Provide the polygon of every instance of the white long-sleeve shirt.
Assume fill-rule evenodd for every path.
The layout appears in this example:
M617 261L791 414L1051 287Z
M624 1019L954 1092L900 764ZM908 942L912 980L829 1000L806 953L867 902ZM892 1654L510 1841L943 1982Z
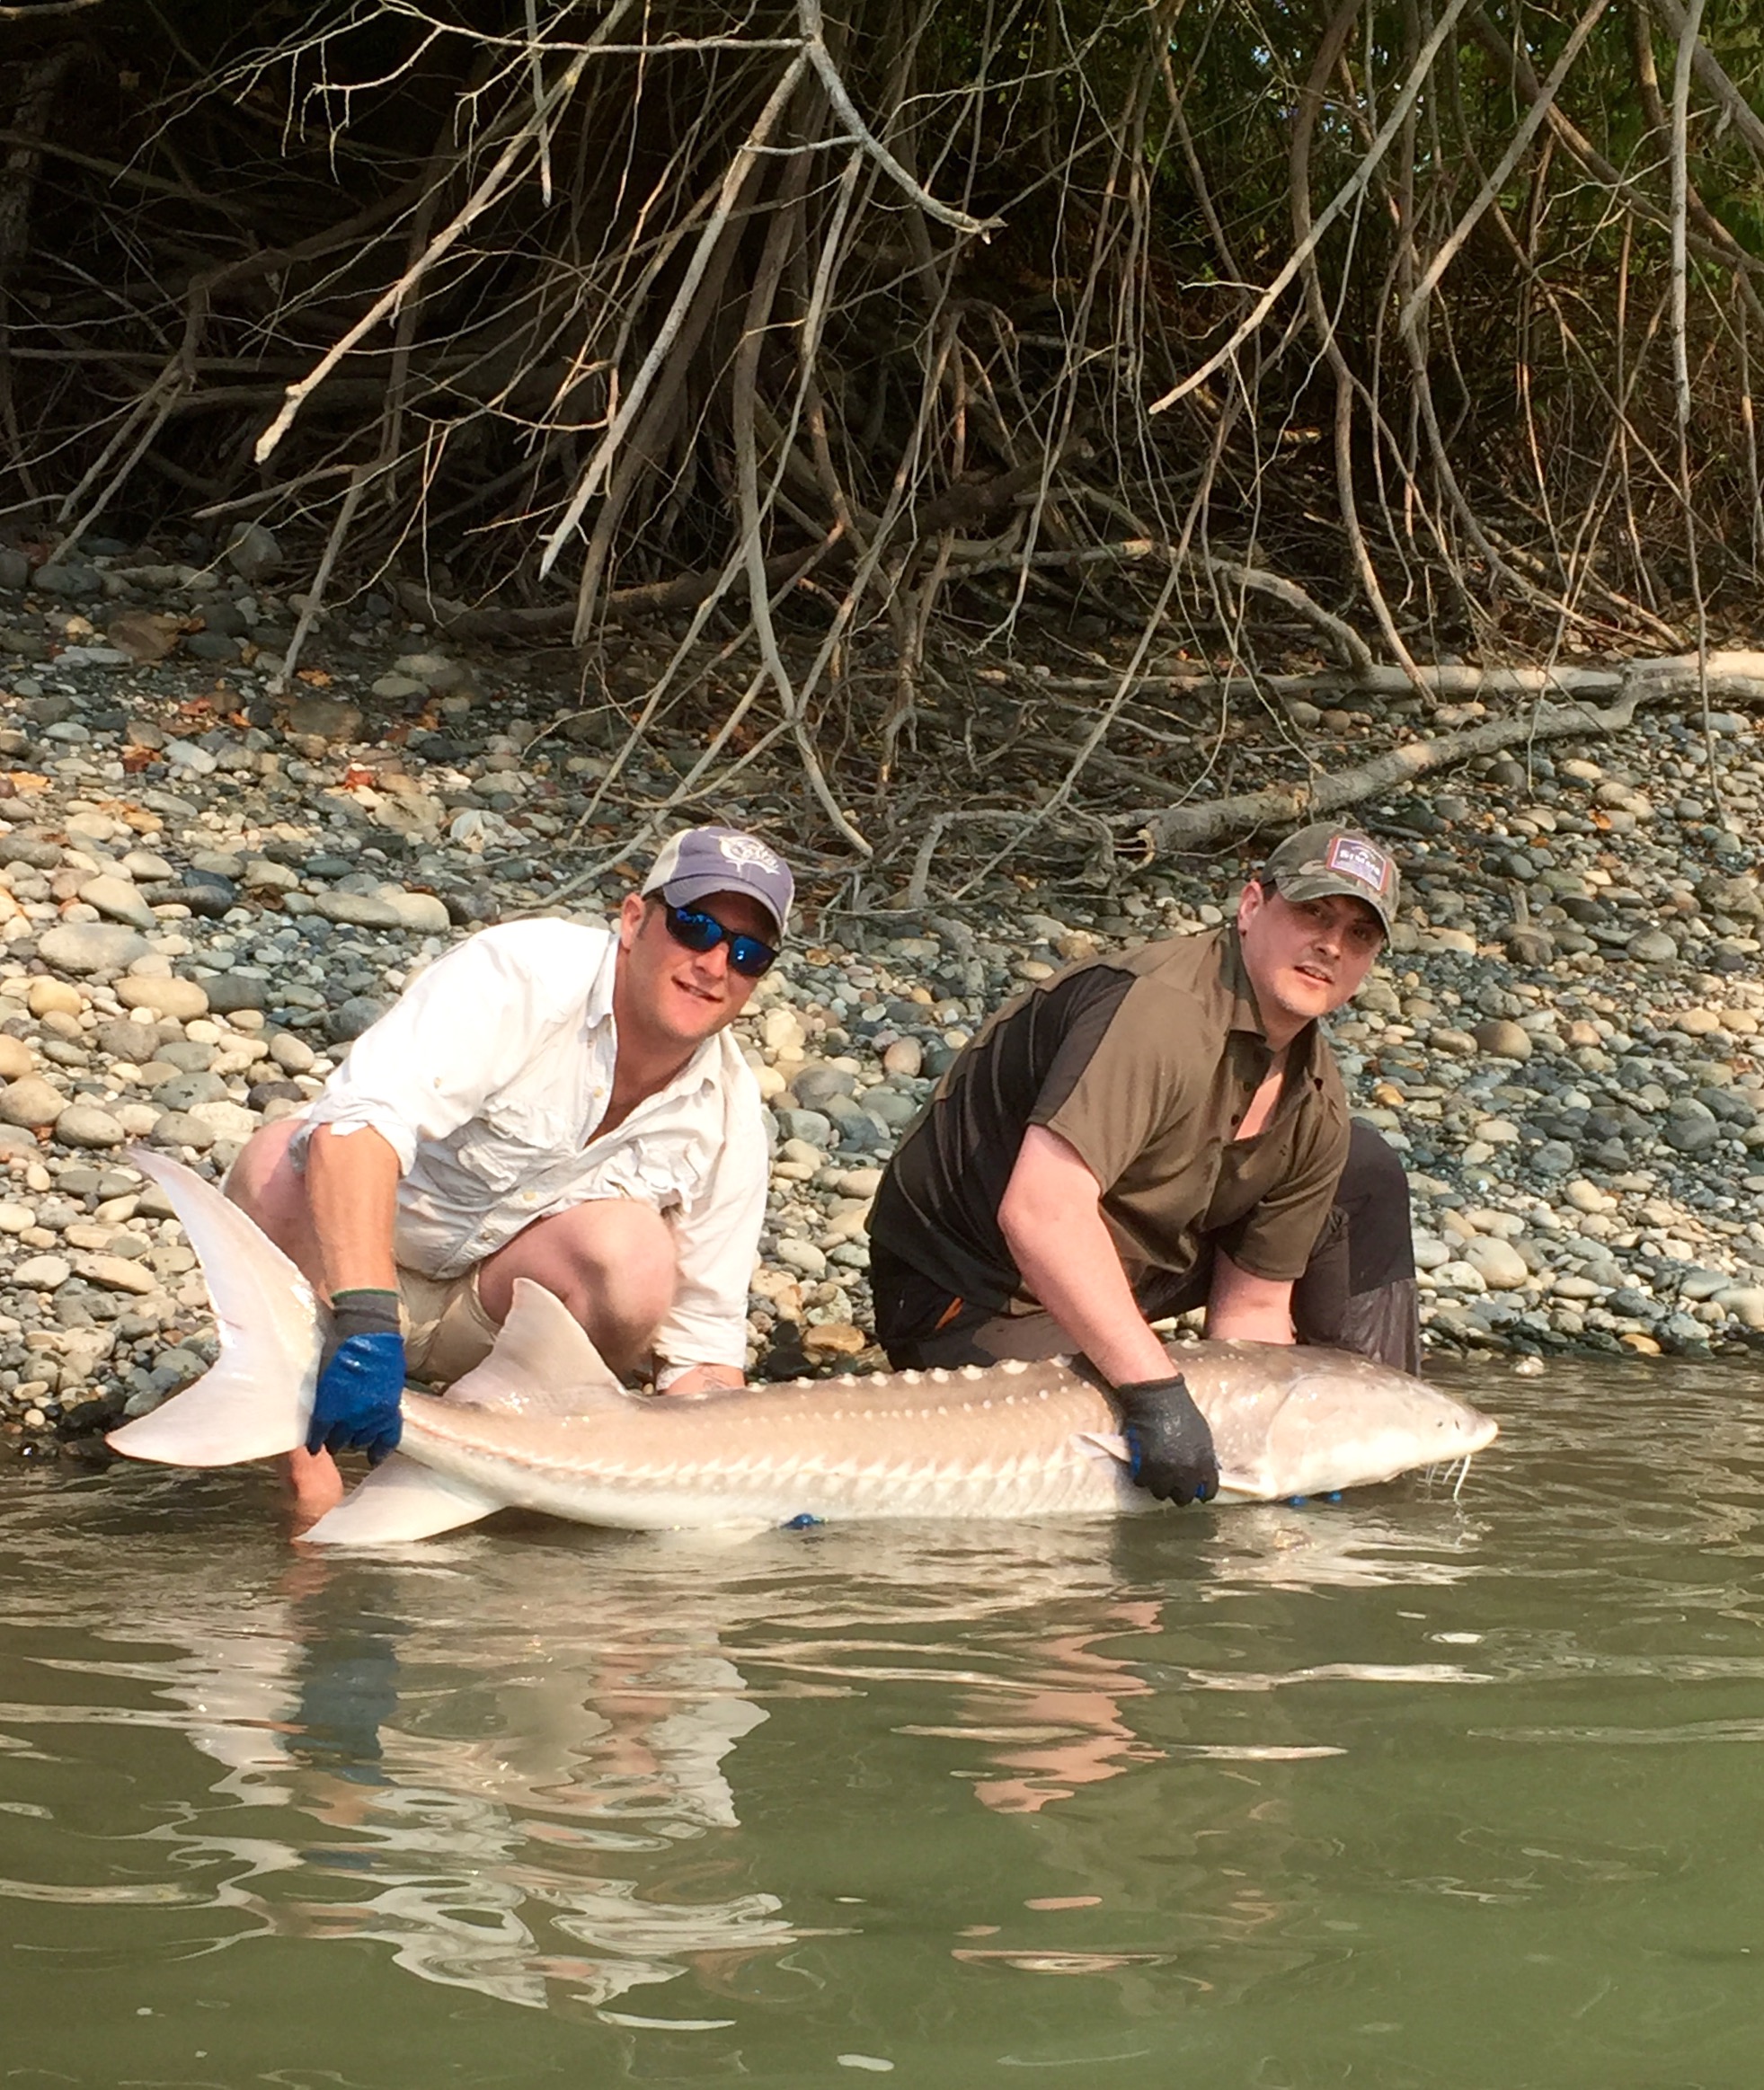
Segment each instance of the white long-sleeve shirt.
M481 1262L532 1222L594 1198L631 1197L669 1218L679 1263L676 1297L655 1340L660 1384L700 1363L745 1366L747 1295L765 1209L769 1158L758 1085L726 1031L703 1041L680 1075L602 1138L595 1133L610 1101L617 1042L612 1006L617 938L608 931L559 921L530 920L481 931L442 957L350 1049L297 1135L297 1159L315 1127L371 1127L394 1148L401 1166L394 1248L398 1262L436 1277L453 1277Z

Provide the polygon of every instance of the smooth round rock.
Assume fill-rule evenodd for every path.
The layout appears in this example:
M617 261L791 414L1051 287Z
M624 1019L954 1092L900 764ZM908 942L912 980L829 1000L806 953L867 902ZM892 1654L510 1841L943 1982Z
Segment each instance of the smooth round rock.
M157 1145L187 1147L204 1152L213 1146L219 1136L217 1129L191 1113L183 1111L164 1111L157 1116L150 1136Z
M803 1067L793 1076L790 1085L800 1105L808 1110L819 1109L837 1098L852 1096L856 1085L855 1076L844 1069L821 1064Z
M350 997L330 1014L326 1025L327 1033L332 1042L346 1043L359 1036L385 1014L389 1005L376 997L357 996Z
M328 890L315 896L315 911L324 919L340 924L376 929L395 929L403 926L403 917L384 892L363 893Z
M29 1130L53 1125L67 1106L66 1098L46 1080L33 1075L10 1082L0 1093L0 1121Z
M1735 1286L1715 1295L1715 1303L1747 1327L1755 1330L1764 1330L1764 1288Z
M112 1254L96 1253L81 1257L78 1266L79 1275L105 1289L141 1296L149 1295L157 1289L159 1281L155 1273L137 1261Z
M778 1243L775 1260L801 1274L818 1279L825 1276L827 1266L826 1253L812 1243L793 1237L786 1237Z
M110 920L146 931L155 930L160 924L131 880L102 873L84 882L78 889L78 898Z
M221 1076L207 1070L194 1070L182 1073L157 1086L155 1091L155 1102L165 1111L178 1111L190 1110L198 1105L223 1099L226 1094L226 1084Z
M1466 1244L1462 1258L1475 1270L1490 1290L1512 1290L1523 1288L1530 1274L1526 1262L1510 1242L1489 1236L1479 1236Z
M146 1009L156 1015L183 1022L203 1015L208 1008L208 994L199 983L178 977L159 978L129 975L114 982L117 999L129 1007Z
M270 1058L287 1073L296 1075L309 1072L315 1062L316 1055L306 1041L290 1032L279 1032L270 1040L268 1047Z
M1534 1049L1532 1036L1518 1023L1506 1019L1490 1019L1476 1025L1472 1034L1480 1051L1489 1056L1520 1061L1529 1060Z
M923 1048L918 1039L909 1037L896 1040L887 1047L882 1056L882 1064L886 1074L906 1077L917 1077L921 1071L923 1061Z
M21 1040L0 1032L0 1080L10 1081L16 1080L32 1072L35 1065L35 1058L28 1044Z
M1660 928L1651 928L1632 938L1626 946L1627 955L1634 961L1654 966L1671 964L1679 957L1679 946L1675 940Z
M61 1013L77 1015L84 1006L84 998L79 990L69 983L58 979L38 978L31 980L27 999L27 1006L33 1016L40 1017L50 1013Z
M160 1049L156 1028L153 1025L128 1019L111 1019L97 1025L93 1041L99 1049L113 1059L141 1066L154 1059Z
M63 1257L44 1253L29 1258L18 1265L12 1274L12 1281L16 1285L29 1289L55 1290L67 1281L72 1273L71 1264Z
M76 975L121 970L147 954L150 948L141 933L120 922L64 923L46 932L39 941L39 952L44 962Z
M121 1146L127 1136L124 1126L108 1111L90 1103L75 1102L68 1103L55 1121L55 1136L60 1143L85 1149L101 1150Z
M258 1129L258 1120L255 1114L244 1105L224 1099L198 1103L187 1114L197 1120L208 1124L218 1138L244 1141Z

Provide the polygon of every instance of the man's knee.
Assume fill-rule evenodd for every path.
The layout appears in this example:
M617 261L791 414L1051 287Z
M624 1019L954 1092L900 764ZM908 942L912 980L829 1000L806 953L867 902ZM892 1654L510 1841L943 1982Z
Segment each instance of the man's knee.
M297 1168L290 1148L299 1120L289 1119L261 1128L251 1137L234 1162L223 1183L226 1196L248 1214L261 1230L311 1275L316 1244L304 1174Z
M1414 1278L1410 1190L1401 1159L1375 1127L1356 1119L1352 1122L1349 1157L1337 1191L1336 1205L1347 1214L1350 1262L1349 1291L1355 1296Z
M531 1278L560 1297L618 1368L642 1352L671 1304L678 1283L677 1250L672 1230L661 1215L634 1200L598 1200L532 1224L481 1266L478 1290L484 1308L498 1324L507 1317L516 1277Z

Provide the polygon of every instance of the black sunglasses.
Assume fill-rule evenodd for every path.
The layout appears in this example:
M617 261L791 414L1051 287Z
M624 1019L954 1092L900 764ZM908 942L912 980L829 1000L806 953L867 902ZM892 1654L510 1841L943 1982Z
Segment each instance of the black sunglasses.
M685 948L698 953L708 952L725 940L728 945L728 963L732 970L746 978L757 979L764 975L776 961L778 950L754 936L732 931L714 917L700 909L664 905L662 917L669 935Z

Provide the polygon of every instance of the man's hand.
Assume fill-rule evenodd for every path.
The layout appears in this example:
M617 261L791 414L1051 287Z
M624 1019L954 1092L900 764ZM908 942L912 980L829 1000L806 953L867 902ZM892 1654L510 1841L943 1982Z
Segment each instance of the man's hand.
M364 1448L377 1466L397 1447L402 1430L400 1402L405 1381L405 1359L397 1292L376 1288L340 1291L332 1296L331 1330L321 1363L306 1448L311 1453Z
M1210 1428L1192 1400L1182 1375L1159 1379L1130 1383L1114 1387L1109 1396L1121 1420L1122 1435L1130 1451L1130 1470L1134 1482L1157 1499L1183 1504L1208 1501L1218 1492L1219 1472Z

